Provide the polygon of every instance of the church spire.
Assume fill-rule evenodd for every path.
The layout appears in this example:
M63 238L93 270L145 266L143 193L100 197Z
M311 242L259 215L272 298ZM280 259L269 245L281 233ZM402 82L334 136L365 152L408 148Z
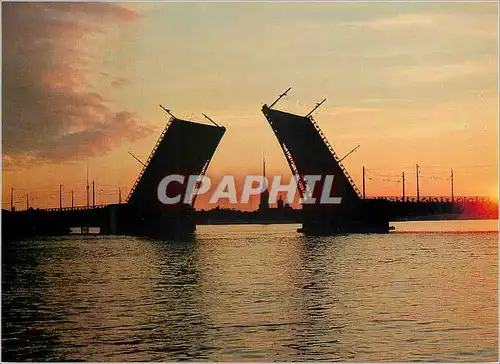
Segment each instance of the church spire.
M267 182L266 180L266 185L264 190L260 195L259 211L261 211L269 209L269 194L267 186ZM264 179L266 178L265 159L265 155L263 152L262 176L263 174Z
M265 153L263 153L263 177L266 177L266 171L265 167L266 169L265 162Z

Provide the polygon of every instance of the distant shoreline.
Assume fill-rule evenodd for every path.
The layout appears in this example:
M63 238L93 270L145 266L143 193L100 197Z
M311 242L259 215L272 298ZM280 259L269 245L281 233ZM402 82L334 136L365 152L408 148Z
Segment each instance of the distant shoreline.
M459 214L455 214L451 215L434 215L406 217L402 219L397 219L391 220L394 222L417 221L435 221L458 220L498 220L498 216L474 216Z
M395 219L390 222L401 222L424 221L444 221L467 220L498 220L498 216L476 216L454 215L431 215L429 216L418 216L410 217L402 219ZM197 223L197 225L246 225L244 224L253 225L261 225L284 224L301 224L301 221L291 221L289 220L285 221L263 220L251 220L247 221L241 220L231 220L218 220L209 222L205 221Z

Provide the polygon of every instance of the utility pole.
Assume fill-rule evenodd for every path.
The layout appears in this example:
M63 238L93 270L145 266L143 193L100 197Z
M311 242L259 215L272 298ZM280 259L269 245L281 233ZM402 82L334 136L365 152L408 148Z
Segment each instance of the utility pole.
M11 191L11 198L10 202L11 206L11 211L14 211L14 189L12 186Z
M419 167L417 163L416 165L416 188L417 198L417 202L421 201L420 200L420 196L419 183Z
M452 168L451 171L451 201L454 202L454 172Z
M27 192L26 197L26 210L30 209L29 208L29 195Z
M122 202L121 193L121 189L120 186L118 191L119 193L119 204L123 203Z
M86 182L86 196L87 208L89 208L89 188L88 171L88 163L87 165Z
M62 184L60 184L59 189L59 208L62 209Z
M95 181L92 181L92 203L94 209L95 207Z
M363 165L362 170L362 190L363 198L364 200L366 196L365 191L365 168Z
M405 175L403 171L402 174L402 197L404 203L405 197Z
M71 193L71 207L73 210L74 206L74 192L72 188Z

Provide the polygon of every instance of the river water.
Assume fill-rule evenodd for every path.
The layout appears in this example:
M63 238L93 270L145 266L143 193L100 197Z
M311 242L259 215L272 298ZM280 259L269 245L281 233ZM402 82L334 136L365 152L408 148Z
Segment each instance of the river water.
M333 237L305 237L296 232L297 225L200 226L194 241L178 243L128 237L96 236L72 236L21 242L2 247L2 360L180 361L185 359L201 361L300 361L317 360L340 361L496 361L498 356L498 225L496 221L414 222L395 223L397 231L384 235L349 235Z

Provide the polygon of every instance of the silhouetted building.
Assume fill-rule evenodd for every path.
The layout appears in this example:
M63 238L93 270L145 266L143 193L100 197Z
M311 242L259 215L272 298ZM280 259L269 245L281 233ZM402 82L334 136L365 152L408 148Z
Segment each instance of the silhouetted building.
M266 185L264 190L260 195L259 211L265 211L269 209L269 197L268 186ZM266 178L265 163L265 157L263 156L263 174L264 179Z
M284 202L281 196L280 196L277 202L277 207L280 211L281 210L284 208Z

